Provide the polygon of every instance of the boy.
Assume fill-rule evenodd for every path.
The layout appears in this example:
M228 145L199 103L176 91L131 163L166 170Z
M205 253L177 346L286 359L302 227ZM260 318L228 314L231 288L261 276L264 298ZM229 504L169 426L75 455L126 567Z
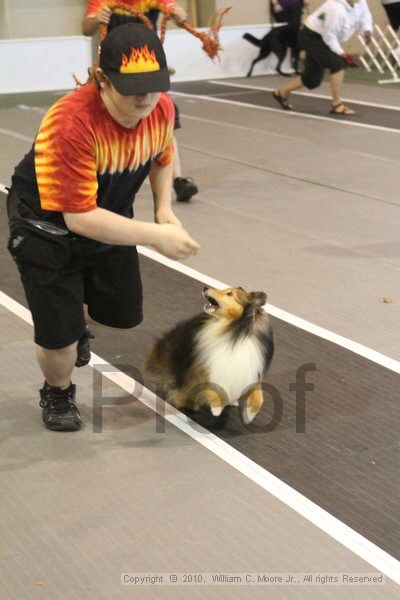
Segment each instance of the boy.
M94 36L100 29L102 37L116 26L137 20L129 10L134 9L144 14L150 21L155 31L157 31L157 23L162 8L170 11L173 19L177 25L187 19L187 15L183 8L174 0L121 0L117 2L113 0L88 0L82 24L82 33L87 36ZM183 177L177 139L174 136L174 160L173 185L176 196L177 202L187 202L198 193L198 188L191 177ZM180 129L181 125L178 108L175 103L175 130Z
M59 431L79 430L81 419L75 400L75 387L71 382L73 367L87 365L90 355L83 305L87 303L89 316L99 323L118 328L132 328L142 321L142 290L136 244L150 245L170 258L182 259L196 252L199 246L183 228L171 209L171 193L174 111L171 101L165 93L169 88L169 73L163 48L156 34L144 25L133 23L116 28L101 42L99 66L93 74L95 81L60 99L45 115L32 149L15 169L8 201L11 234L8 247L17 263L34 322L38 361L46 380L40 392L43 422L47 428ZM154 196L155 224L133 220L133 201L148 173Z

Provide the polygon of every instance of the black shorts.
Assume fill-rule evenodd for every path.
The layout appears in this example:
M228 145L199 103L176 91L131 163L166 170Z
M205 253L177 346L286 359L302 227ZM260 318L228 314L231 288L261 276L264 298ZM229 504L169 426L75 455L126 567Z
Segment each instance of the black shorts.
M143 319L142 304L142 287L139 262L136 247L116 246L110 249L85 257L72 257L67 265L55 271L41 268L18 260L18 266L30 310L33 318L35 342L44 348L51 349L63 348L78 340L83 335L85 323L82 304L87 304L89 314L95 321L111 327L130 328L140 324Z
M319 86L323 79L325 69L327 69L333 74L346 68L347 64L344 58L332 51L323 40L321 36L317 33L304 26L299 35L299 39L300 47L306 51L306 57L303 72L301 76L303 84L308 88L312 89Z
M397 32L400 27L400 2L396 2L389 4L384 4L382 5L386 12L388 18L390 22L391 27Z

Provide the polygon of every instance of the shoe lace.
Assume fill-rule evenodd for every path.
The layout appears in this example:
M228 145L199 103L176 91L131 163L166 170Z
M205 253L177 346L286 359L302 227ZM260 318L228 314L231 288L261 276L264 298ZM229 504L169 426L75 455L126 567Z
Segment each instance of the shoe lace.
M75 386L71 385L67 390L57 391L50 388L45 388L41 391L40 389L41 397L39 404L41 408L51 409L57 413L63 413L76 408L76 405L74 397L75 391Z

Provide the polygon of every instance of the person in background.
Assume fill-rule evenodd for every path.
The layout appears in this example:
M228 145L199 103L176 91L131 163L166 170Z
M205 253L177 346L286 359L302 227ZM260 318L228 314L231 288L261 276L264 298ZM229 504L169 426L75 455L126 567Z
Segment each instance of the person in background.
M118 2L111 0L88 0L82 23L82 31L85 36L92 36L100 31L102 36L119 25L137 21L137 18L130 13L128 9L134 9L144 14L151 22L155 31L157 31L157 25L162 7L170 11L173 19L177 25L188 18L184 9L174 0L122 0ZM187 202L198 193L198 188L193 179L182 175L182 168L177 140L174 136L174 144L175 148L173 169L173 185L176 196L177 202ZM175 111L175 130L180 129L181 125L178 106L174 103Z
M129 11L129 9L134 9L143 14L151 21L154 30L157 31L157 25L161 9L165 9L171 12L173 20L178 24L186 20L187 15L184 9L174 0L123 0L119 1L111 0L88 0L82 23L82 31L85 36L92 36L98 32L100 28L103 28L102 37L113 28L119 25L137 21L137 20Z
M359 29L367 44L371 41L373 22L366 0L326 0L315 12L308 16L299 37L300 44L306 53L305 65L303 73L288 84L275 90L272 95L284 110L293 110L289 100L290 93L305 86L309 89L313 89L319 86L323 79L325 69L330 70L330 79L332 98L330 113L344 116L353 115L354 111L341 100L341 90L347 63L346 59L347 55L341 44L348 40Z
M391 26L396 33L400 29L400 0L381 0L382 5L386 13L389 20Z
M77 431L82 425L75 398L75 386L71 381L73 369L87 364L90 359L89 333L86 323L85 305L90 318L103 325L124 329L135 327L142 321L142 286L136 244L149 245L171 259L182 259L196 253L199 246L188 234L171 209L174 107L166 92L169 88L169 74L163 47L155 32L143 24L132 23L114 28L101 43L98 68L91 70L91 79L87 84L61 98L45 115L31 150L15 168L7 201L10 230L8 248L18 267L33 320L38 361L45 379L40 395L43 422L48 429L59 431ZM153 193L155 223L136 221L133 217L133 200L148 175Z
M301 25L302 13L304 8L309 4L309 0L270 0L269 5L271 17L278 23L288 23L293 27L299 29Z
M287 25L286 39L291 50L292 65L295 72L298 73L298 63L300 51L299 41L298 41L302 20L303 10L309 4L309 0L270 0L269 5L271 18L272 17L278 24Z

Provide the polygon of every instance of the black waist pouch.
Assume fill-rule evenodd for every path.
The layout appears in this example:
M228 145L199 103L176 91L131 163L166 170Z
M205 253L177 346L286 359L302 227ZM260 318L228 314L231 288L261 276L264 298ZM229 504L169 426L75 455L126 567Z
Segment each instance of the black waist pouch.
M7 203L10 231L10 236L7 247L9 251L17 263L28 264L50 270L57 270L67 265L71 256L70 242L68 230L46 221L21 216L21 211L19 210L20 200L13 190L9 191Z

